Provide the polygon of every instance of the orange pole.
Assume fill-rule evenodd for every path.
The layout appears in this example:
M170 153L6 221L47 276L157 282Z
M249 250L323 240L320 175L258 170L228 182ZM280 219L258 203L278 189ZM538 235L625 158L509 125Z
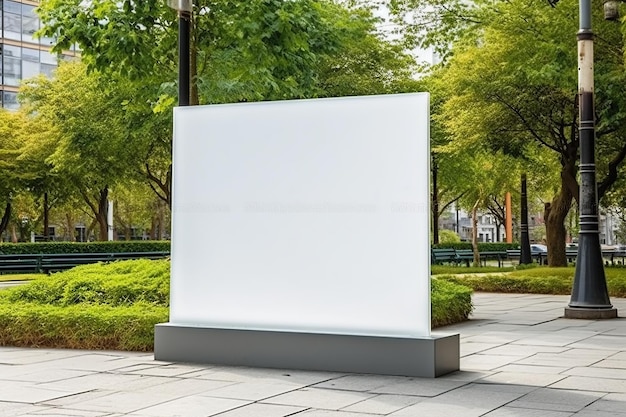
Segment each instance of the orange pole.
M505 216L505 229L506 243L513 243L512 222L512 216L511 197L511 193L507 192L505 196L505 211L506 209Z

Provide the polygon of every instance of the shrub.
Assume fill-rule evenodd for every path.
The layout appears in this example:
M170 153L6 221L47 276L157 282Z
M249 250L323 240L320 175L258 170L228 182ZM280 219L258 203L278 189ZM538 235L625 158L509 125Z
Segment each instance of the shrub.
M460 243L461 241L460 236L459 238L458 234L451 230L445 229L443 229L439 231L439 242L442 243Z
M495 251L505 251L508 249L519 249L519 243L510 243L492 242L488 243L484 242L485 243L478 243L478 247L480 252ZM472 244L469 242L460 242L456 243L452 242L442 243L431 246L434 248L463 250L472 249Z
M39 347L40 346L64 348L99 349L149 351L153 349L154 327L157 323L168 322L168 308L139 303L131 306L115 307L104 305L77 305L62 307L23 302L9 304L0 302L0 345Z
M57 253L61 254L70 253L115 253L138 252L170 252L170 241L113 241L111 242L53 242L31 243L0 243L0 254L48 254Z
M26 302L59 306L68 306L76 304L105 304L111 306L128 306L140 302L167 307L169 303L169 261L165 260L152 261L143 259L130 261L119 261L107 264L101 264L83 265L62 273L54 274L48 278L34 281L27 285L15 287L8 290L3 294L11 302Z
M473 310L473 306L471 298L472 290L466 286L433 278L431 282L432 291L431 295L432 317L432 327L437 327L455 323L467 320Z

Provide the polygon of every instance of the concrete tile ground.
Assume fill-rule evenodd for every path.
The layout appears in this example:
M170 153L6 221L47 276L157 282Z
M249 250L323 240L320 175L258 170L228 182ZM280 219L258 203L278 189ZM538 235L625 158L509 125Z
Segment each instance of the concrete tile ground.
M210 417L369 417L376 416L455 417L487 416L492 417L626 417L626 318L603 321L562 319L563 309L568 303L568 296L480 294L473 295L476 308L471 321L438 330L461 335L461 371L436 379L351 374L166 363L154 361L151 353L46 349L0 348L0 417L24 416L139 417ZM612 299L621 316L626 316L626 299Z

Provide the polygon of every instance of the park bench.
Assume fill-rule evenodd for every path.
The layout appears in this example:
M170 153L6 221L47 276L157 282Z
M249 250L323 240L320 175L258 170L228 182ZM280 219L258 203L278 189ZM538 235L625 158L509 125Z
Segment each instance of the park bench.
M487 265L487 261L494 260L498 262L498 267L502 267L504 262L507 258L507 251L485 251L479 253L481 262L485 266Z
M17 272L26 273L30 272L35 273L39 272L40 268L40 259L38 255L28 254L8 254L10 255L0 254L0 273L13 273Z
M457 260L456 251L450 248L438 249L433 248L431 251L431 264L441 264L445 263L456 264Z
M474 250L468 249L459 249L461 250L456 250L457 263L465 263L466 266L469 267L474 258L473 251Z
M150 259L161 259L169 256L169 252L127 252L123 253L80 253L58 254L40 254L41 258L40 267L41 271L47 273L66 270L81 265L98 263L99 262L111 262L120 260L141 259L139 258Z

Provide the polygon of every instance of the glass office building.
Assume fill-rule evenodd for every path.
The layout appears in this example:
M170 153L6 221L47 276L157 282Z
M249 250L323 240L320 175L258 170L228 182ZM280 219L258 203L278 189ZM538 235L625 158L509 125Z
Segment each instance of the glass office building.
M29 78L41 73L50 77L58 64L58 56L49 52L54 39L46 38L35 38L34 34L40 27L40 21L35 11L38 1L18 0L0 0L1 10L1 26L0 50L2 60L0 64L2 78L0 84L0 95L2 108L15 109L19 106L17 100L17 92L21 80ZM76 55L68 51L68 56Z

